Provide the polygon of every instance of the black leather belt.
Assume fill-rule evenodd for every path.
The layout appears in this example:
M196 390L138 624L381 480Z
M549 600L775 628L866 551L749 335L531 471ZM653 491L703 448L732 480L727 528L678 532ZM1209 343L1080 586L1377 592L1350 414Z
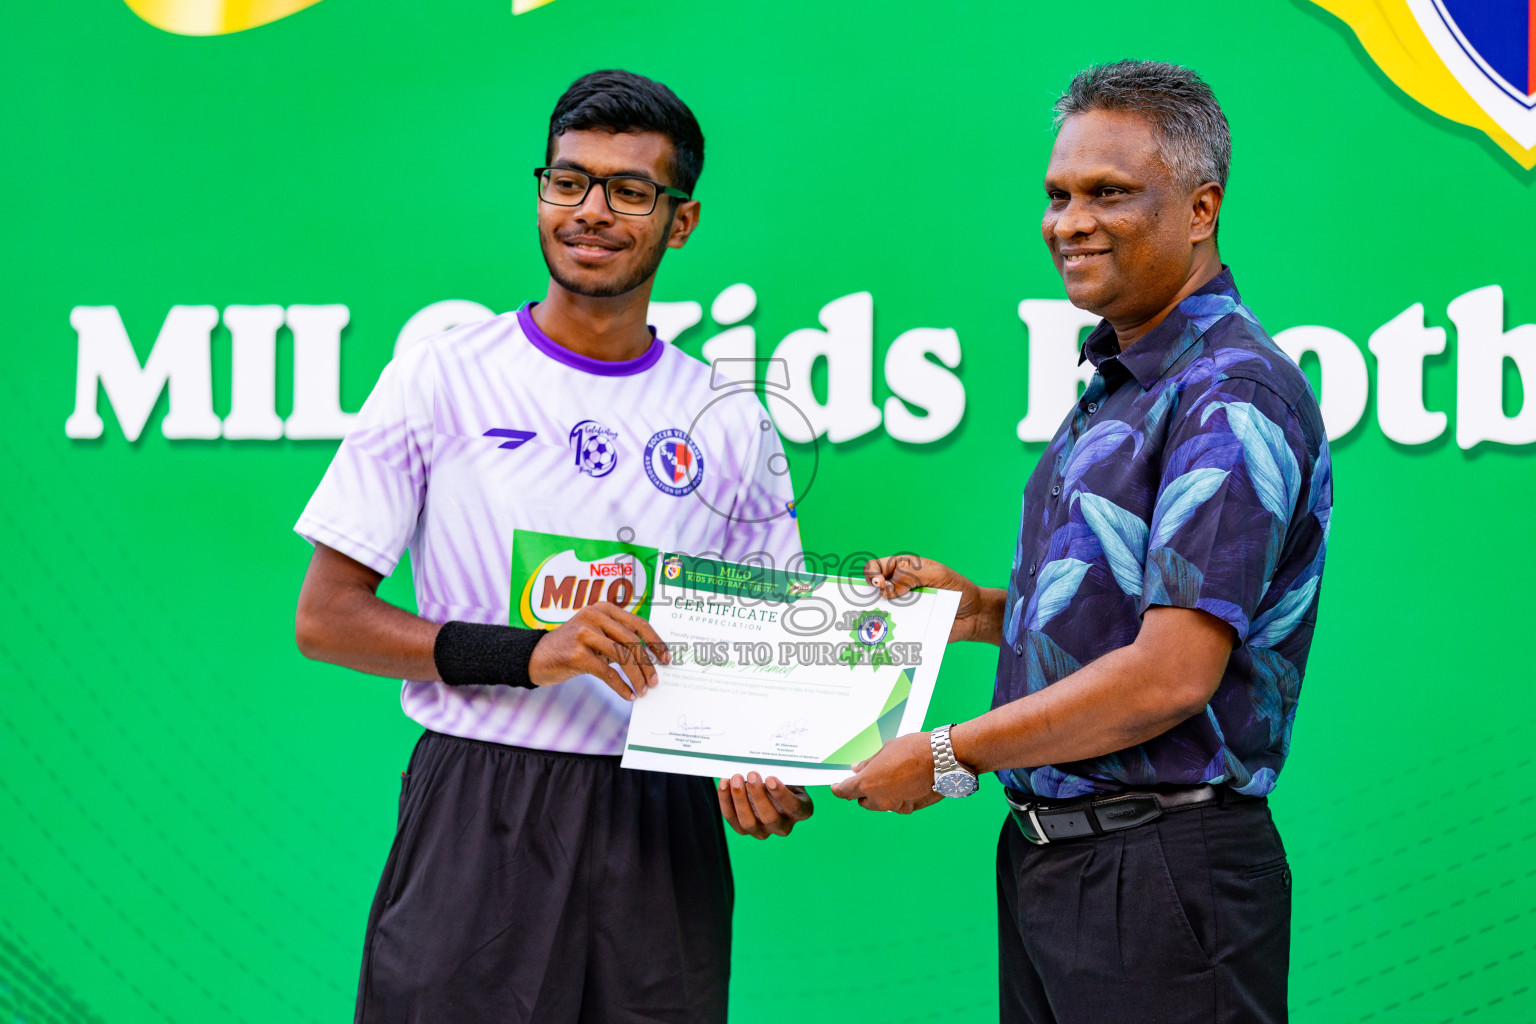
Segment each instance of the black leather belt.
M1167 811L1217 802L1221 798L1215 786L1205 785L1185 789L1162 791L1137 791L1112 794L1075 802L1043 801L1015 790L1004 789L1011 816L1026 840L1039 846L1060 840L1102 834L1136 827L1161 817Z

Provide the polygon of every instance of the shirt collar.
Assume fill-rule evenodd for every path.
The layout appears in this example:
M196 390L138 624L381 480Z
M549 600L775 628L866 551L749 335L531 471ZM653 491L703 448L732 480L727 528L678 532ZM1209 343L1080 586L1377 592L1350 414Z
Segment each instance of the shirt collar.
M1201 288L1181 301L1160 324L1137 341L1127 350L1121 352L1115 331L1106 319L1092 331L1082 347L1079 363L1086 359L1102 372L1106 361L1116 361L1134 377L1143 390L1150 389L1213 324L1228 313L1244 310L1229 267L1223 265L1221 271Z
M657 338L655 326L648 326L652 339L649 348L637 358L621 361L601 360L577 353L549 337L538 325L530 312L537 303L530 301L517 311L517 320L527 340L543 353L569 367L599 376L626 376L641 372L649 368L659 360L666 344Z

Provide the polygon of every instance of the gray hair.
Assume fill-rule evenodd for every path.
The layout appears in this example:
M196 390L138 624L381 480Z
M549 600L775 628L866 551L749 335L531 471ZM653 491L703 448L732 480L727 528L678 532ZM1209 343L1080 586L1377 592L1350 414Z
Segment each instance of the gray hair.
M1071 116L1097 110L1125 111L1140 114L1149 122L1159 142L1160 155L1176 186L1191 190L1209 181L1226 186L1231 160L1230 127L1211 88L1192 70L1181 65L1152 61L1123 60L1085 68L1074 77L1067 91L1054 102L1056 131Z

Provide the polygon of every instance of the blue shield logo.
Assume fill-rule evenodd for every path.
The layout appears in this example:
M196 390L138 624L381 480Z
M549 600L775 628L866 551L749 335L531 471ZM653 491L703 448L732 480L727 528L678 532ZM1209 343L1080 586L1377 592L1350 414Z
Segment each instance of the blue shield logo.
M1447 118L1479 129L1526 169L1536 168L1536 15L1534 0L1311 0L1349 23L1372 60L1393 82L1421 104Z
M1536 83L1533 79L1532 50L1536 48L1536 39L1531 32L1534 3L1530 0L1434 0L1434 6L1459 46L1488 79L1502 91L1528 109L1536 107Z

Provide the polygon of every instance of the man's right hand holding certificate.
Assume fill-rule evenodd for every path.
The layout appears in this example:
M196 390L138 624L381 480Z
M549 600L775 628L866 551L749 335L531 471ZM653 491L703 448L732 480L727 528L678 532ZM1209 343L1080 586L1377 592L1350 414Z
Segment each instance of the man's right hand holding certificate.
M870 561L865 565L864 578L886 598L893 600L922 585L960 593L958 609L950 631L949 642L977 641L1000 645L1006 598L1006 590L979 587L970 580L942 563L911 554L900 554Z
M957 765L973 776L1006 768L1084 761L1130 747L1159 735L1201 711L1220 680L1232 648L1231 627L1202 611L1152 606L1133 642L1109 653L1051 685L950 729L947 740ZM871 757L854 766L854 775L831 786L833 794L871 810L909 813L933 805L943 797L936 789L936 752L930 731L896 736ZM957 591L961 598L949 639L1003 644L1007 636L1007 590L982 587L942 563L910 554L869 561L864 577L887 598L896 598L919 586ZM1016 656L1025 656L1025 647L1017 644Z

